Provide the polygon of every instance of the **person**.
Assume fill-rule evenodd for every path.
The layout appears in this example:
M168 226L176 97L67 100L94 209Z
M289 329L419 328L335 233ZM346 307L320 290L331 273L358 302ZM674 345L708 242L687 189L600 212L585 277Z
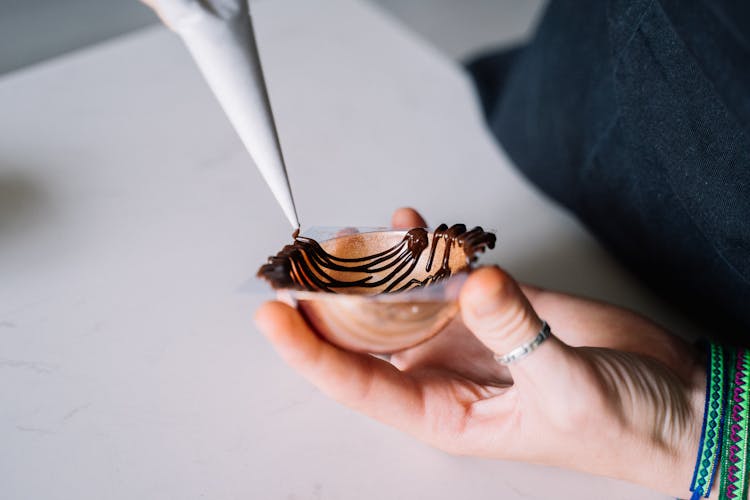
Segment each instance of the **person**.
M750 4L742 1L612 0L551 0L532 40L524 47L480 57L468 64L490 128L521 171L555 200L575 213L609 250L670 301L681 306L717 337L747 338L750 315ZM499 267L485 267L472 272L460 294L461 318L434 339L384 360L341 350L318 337L296 310L280 302L267 302L256 312L255 321L286 362L333 399L450 453L516 460L559 466L630 481L679 498L687 498L701 438L706 386L706 354L638 314L608 304L520 284ZM530 344L540 331L542 318L552 327L553 335L525 358L504 367L494 357ZM392 227L406 228L427 225L416 211L405 207L394 212Z
M742 0L554 0L549 3L532 41L523 48L487 54L470 61L467 67L476 84L489 127L518 168L549 196L575 214L616 257L663 297L705 328L726 340L744 341L750 328L750 98L750 2Z
M519 284L499 267L482 267L471 274L460 292L461 321L456 321L428 342L392 355L390 361L342 350L318 337L295 308L278 301L264 303L256 313L254 320L285 361L331 398L445 451L456 454L517 460L558 466L631 481L677 497L687 497L701 430L705 385L705 370L702 358L693 347L635 313L606 304ZM507 367L495 361L493 353L506 353L536 337L541 325L542 317L552 326L554 335L527 357ZM391 223L395 228L426 227L426 222L413 209L397 209Z
M468 64L490 128L523 173L560 204L574 212L611 251L652 286L704 322L717 337L731 333L741 340L750 323L750 4L741 0L550 0L533 40L524 47L480 57ZM519 283L500 267L483 267L471 273L460 293L461 317L432 340L384 359L345 351L319 338L296 309L276 300L265 303L257 310L254 320L286 362L333 399L450 453L554 465L630 481L678 497L687 497L701 437L706 385L705 353L638 314L611 305ZM395 211L391 226L398 228L425 227L427 222L411 207ZM533 345L530 355L504 366L495 357ZM537 345L544 318L554 333Z

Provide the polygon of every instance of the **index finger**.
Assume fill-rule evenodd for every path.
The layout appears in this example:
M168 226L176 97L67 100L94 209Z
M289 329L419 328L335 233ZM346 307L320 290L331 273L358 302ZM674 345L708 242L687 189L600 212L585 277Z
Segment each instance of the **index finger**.
M337 401L387 424L415 434L424 415L422 394L416 381L387 362L371 356L342 350L323 340L312 331L296 309L280 302L273 301L263 304L255 315L256 324L271 342L284 360L322 391Z

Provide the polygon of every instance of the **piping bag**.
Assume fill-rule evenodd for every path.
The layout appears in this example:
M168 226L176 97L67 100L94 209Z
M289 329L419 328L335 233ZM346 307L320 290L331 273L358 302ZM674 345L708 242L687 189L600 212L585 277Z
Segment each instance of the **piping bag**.
M291 190L263 75L247 0L150 0L151 4L168 27L179 34L220 104L293 228L297 231L300 226Z

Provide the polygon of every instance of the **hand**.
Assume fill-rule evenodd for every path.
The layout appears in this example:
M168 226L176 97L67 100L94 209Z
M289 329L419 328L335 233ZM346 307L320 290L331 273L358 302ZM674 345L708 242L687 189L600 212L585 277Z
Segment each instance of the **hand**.
M638 483L674 496L687 497L701 431L706 374L702 359L690 346L639 315L615 306L518 284L508 274L495 266L474 270L460 293L461 318L428 342L393 355L390 363L371 356L347 352L327 343L314 333L294 308L279 302L267 302L256 313L256 323L288 363L335 400L451 453L516 460L560 466ZM526 358L506 368L494 361L493 353L506 353L537 335L542 317L551 325L553 336ZM412 209L400 209L393 215L392 226L402 228L426 226L425 221Z

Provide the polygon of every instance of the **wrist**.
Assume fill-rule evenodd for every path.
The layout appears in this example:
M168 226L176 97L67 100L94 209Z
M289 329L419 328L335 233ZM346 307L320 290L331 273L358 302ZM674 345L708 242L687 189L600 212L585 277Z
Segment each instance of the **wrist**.
M687 388L691 411L689 424L686 429L687 431L681 439L682 448L676 460L676 468L679 472L668 489L662 491L678 498L690 499L691 495L690 487L696 464L696 460L701 437L704 416L706 383L705 367L701 365L694 370L694 376L691 386ZM710 496L711 499L718 498L719 486L719 478L720 462L715 468Z
M650 435L641 435L639 442L632 450L629 463L634 465L623 479L636 483L677 498L686 499L691 497L690 487L701 437L705 404L706 376L705 367L700 363L695 363L690 382L683 386L683 397L686 404L686 410L682 418L676 415L665 415L665 421L661 432L655 432ZM710 498L718 498L719 467L717 466ZM683 420L682 424L677 426L675 420Z

